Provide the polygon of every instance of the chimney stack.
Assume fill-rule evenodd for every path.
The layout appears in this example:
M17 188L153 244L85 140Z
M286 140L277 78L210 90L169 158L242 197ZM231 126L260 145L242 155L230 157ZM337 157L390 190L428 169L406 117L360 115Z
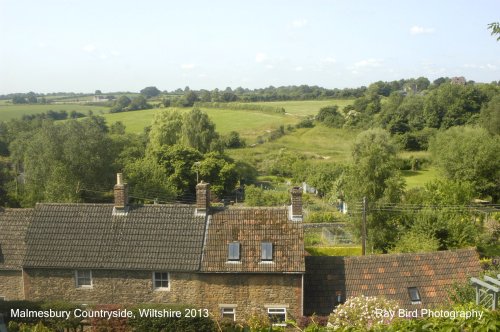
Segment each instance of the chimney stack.
M196 214L199 215L206 215L210 207L210 184L206 183L202 180L196 187Z
M290 211L289 216L290 214L290 220L295 221L302 221L303 219L302 204L302 188L300 187L293 187L291 190L291 202Z
M115 186L114 187L114 201L115 209L123 210L127 207L128 203L128 187L127 183L123 183L123 174L121 173L117 173L117 182Z

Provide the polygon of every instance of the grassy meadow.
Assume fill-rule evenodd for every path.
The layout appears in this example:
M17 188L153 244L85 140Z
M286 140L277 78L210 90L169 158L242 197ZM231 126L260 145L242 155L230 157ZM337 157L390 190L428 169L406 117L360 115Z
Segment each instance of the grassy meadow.
M351 157L351 148L359 130L329 128L320 124L312 128L306 128L294 129L278 139L260 144L255 144L261 139L265 140L267 134L281 126L287 127L296 124L303 117L316 115L323 106L338 105L340 109L353 101L348 100L285 101L277 102L259 102L250 104L285 108L286 114L248 110L235 110L230 108L231 104L226 108L202 108L216 125L216 130L223 135L236 130L247 143L247 148L228 150L228 154L236 160L243 160L256 163L263 162L278 151L296 152L307 156L316 162L347 162ZM0 121L7 121L14 118L20 118L24 115L29 115L50 111L76 111L86 114L90 111L105 118L109 125L120 120L126 127L126 131L132 133L142 133L145 127L151 125L154 115L159 112L167 110L163 108L117 113L108 113L109 109L101 106L91 106L77 103L31 104L20 104L14 105L9 102L0 101ZM420 186L429 181L440 177L436 169L425 165L423 170L417 171L402 171L408 188ZM399 155L403 158L416 158L429 159L429 154L425 152L403 152ZM176 108L181 112L188 111L192 108Z
M96 115L100 115L108 111L108 107L83 105L78 103L64 104L13 104L3 101L0 105L0 121L7 121L13 119L18 119L25 115L32 115L47 112L50 110L58 112L63 110L69 113L74 111L86 114L91 110Z

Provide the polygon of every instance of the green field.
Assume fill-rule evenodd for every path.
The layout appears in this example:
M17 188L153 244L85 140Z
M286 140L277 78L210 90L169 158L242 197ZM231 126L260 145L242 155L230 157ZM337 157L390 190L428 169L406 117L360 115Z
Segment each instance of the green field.
M86 114L91 110L95 115L99 115L103 113L108 111L108 107L83 105L78 103L72 104L10 104L3 102L5 103L0 103L0 121L7 121L11 119L18 119L25 115L29 115L42 113L46 112L50 110L55 111L65 111L69 113L72 111L74 111Z
M360 130L329 128L320 124L312 128L302 128L289 131L281 138L261 144L256 144L259 138L265 139L268 133L282 125L286 128L297 123L300 117L316 115L322 107L330 105L337 105L341 108L351 103L353 100L319 100L315 101L293 101L248 103L259 105L285 108L286 114L248 110L231 110L228 103L228 109L216 108L202 108L216 125L216 130L223 135L236 130L247 143L247 148L228 150L229 155L235 159L257 162L266 160L278 151L286 151L304 155L317 162L346 162L350 160L352 145ZM115 122L120 121L126 126L126 131L133 133L142 133L145 127L151 125L155 113L168 110L164 108L110 114L107 107L90 106L79 104L15 105L2 101L0 105L0 121L21 117L26 114L33 114L45 112L49 110L58 111L64 110L68 112L75 111L87 114L89 110L98 115L102 115L110 125ZM407 188L421 186L428 181L441 177L436 169L425 165L423 170L417 171L404 171L403 175L407 183ZM408 152L402 151L399 156L403 158L418 158L422 160L429 159L429 154L425 152ZM192 108L178 108L179 112L187 112Z
M276 107L283 107L287 113L294 115L301 116L313 116L317 114L321 108L326 106L337 105L341 109L346 106L353 103L353 99L332 99L328 100L318 100L296 101L289 101L267 102L256 102L251 104L267 106Z

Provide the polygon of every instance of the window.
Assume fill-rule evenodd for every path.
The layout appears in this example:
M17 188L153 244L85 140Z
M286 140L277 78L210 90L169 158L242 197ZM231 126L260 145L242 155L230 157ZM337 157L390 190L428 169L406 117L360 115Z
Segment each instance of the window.
M169 290L169 274L166 272L153 272L153 285L155 290Z
M269 242L262 242L261 245L261 254L262 252L261 259L263 261L272 261L273 259L273 244Z
M286 325L285 320L286 322L286 308L269 308L267 309L268 313L268 316L270 320L273 325L285 326Z
M0 296L0 302L3 301L5 301L5 297L4 296Z
M228 244L228 260L231 261L239 261L240 259L240 243L238 242L233 242Z
M76 270L75 273L76 287L79 288L92 288L93 284L92 279L92 271L90 270Z
M226 319L231 321L235 321L236 320L235 313L235 308L233 307L222 307L221 310L222 319Z
M410 299L412 304L420 304L421 302L421 298L417 287L409 287L408 290Z

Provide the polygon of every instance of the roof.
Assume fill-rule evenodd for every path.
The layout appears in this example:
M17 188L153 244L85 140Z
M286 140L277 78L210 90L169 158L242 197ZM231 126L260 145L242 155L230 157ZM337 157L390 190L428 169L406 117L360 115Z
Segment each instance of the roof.
M218 211L213 211L208 223L207 239L202 266L202 272L245 272L254 273L275 272L300 273L305 272L302 222L289 221L288 208L230 208ZM272 262L261 262L261 242L271 242L273 246L273 257ZM228 245L232 242L240 242L240 258L239 262L228 262Z
M126 215L113 215L113 204L37 204L34 210L33 220L28 229L26 238L27 250L24 267L115 269L135 269L179 271L197 271L200 265L205 229L205 218L195 216L195 208L184 205L150 205L131 207Z
M342 302L347 298L363 295L383 297L397 301L401 307L408 308L431 307L446 303L448 297L447 288L455 282L467 280L467 276L477 276L481 271L479 257L474 248L426 253L415 253L341 257L306 257L305 293L304 306L305 314L330 314L337 303L335 301L337 292L341 292ZM409 287L417 287L421 297L421 304L412 305L410 300L408 291Z
M21 270L22 261L26 250L24 239L29 222L33 212L32 209L0 209L0 269L8 269Z

